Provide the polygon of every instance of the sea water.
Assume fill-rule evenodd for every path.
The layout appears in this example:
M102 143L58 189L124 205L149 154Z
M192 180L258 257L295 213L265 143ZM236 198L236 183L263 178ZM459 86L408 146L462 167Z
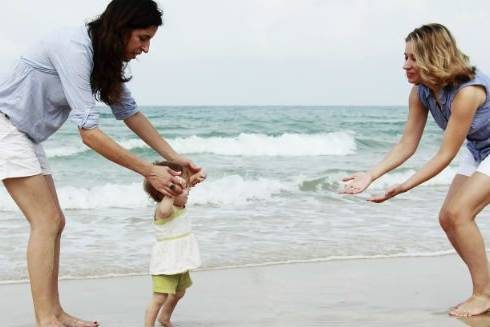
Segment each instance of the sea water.
M413 190L381 204L365 201L370 195L379 194L388 186L403 182L435 154L442 140L442 134L430 117L418 153L401 167L378 180L364 193L357 196L338 194L342 187L342 178L356 171L368 169L381 160L401 136L408 112L406 107L359 107L337 106L321 107L281 106L251 107L144 107L140 108L173 148L207 170L208 179L190 191L188 209L200 246L204 269L306 261L405 256L431 256L451 253L452 249L438 223L438 211L457 168L457 160L436 177ZM142 189L143 178L135 173L110 162L82 144L75 124L68 122L44 144L67 223L62 237L60 274L62 278L87 278L141 274L146 274L153 240L152 221L154 206ZM25 252L30 226L2 187L0 194L0 283L8 283L27 279ZM101 107L100 128L131 152L149 161L161 159L120 121L115 120L107 108ZM488 214L484 211L478 219L483 235L489 235Z

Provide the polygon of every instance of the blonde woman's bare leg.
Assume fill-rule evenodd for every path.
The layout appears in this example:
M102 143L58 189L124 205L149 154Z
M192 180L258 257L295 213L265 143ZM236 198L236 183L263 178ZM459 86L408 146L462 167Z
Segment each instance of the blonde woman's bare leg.
M468 178L455 178L455 179L440 214L440 222L449 239L462 259L468 267L471 277L473 285L473 294L468 300L450 311L450 315L461 316L470 316L480 314L490 309L490 281L488 264L484 241L478 227L475 222L475 217L490 201L490 177L477 172Z
M453 202L454 197L460 190L462 186L470 177L458 174L454 178L450 186L449 190L447 194L440 213L440 218L439 216L441 227L446 230L446 223L447 214L445 216L446 208L449 204ZM455 239L451 238L451 232L447 236L452 245L460 257L461 256L458 245ZM452 309L456 308L463 304L465 301L454 306ZM485 206L483 204L478 212L482 210ZM490 274L490 262L489 264L489 276ZM490 280L490 275L489 278Z

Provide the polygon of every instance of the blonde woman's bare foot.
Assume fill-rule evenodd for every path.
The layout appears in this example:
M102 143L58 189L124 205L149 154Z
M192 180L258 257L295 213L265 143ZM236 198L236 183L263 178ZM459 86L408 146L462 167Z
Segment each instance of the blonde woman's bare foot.
M449 312L450 315L458 317L467 317L479 315L486 312L490 309L490 297L486 296L476 296L472 296L466 301Z
M456 318L458 319L467 325L473 327L486 327L490 326L490 315L488 313L480 315L469 317L460 317Z
M94 321L86 321L72 316L64 312L60 315L59 319L63 324L64 327L99 327L99 326L98 322Z
M471 299L471 297L466 300L457 304L458 305L452 306L448 309L451 310L449 311L454 310L458 308L465 303Z

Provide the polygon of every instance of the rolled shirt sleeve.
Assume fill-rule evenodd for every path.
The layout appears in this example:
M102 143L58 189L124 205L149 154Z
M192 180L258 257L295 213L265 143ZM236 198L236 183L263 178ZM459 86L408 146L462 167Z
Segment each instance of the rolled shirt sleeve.
M110 106L113 114L115 118L119 120L123 120L135 114L139 111L137 108L136 102L132 96L129 89L125 83L123 83L122 88L122 92L120 102L116 104Z

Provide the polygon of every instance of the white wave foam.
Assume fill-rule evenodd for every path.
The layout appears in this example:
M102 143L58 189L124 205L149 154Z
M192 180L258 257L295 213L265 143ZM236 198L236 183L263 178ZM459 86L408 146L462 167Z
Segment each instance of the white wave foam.
M261 134L249 134L243 133L235 137L205 137L193 136L182 138L168 139L168 142L180 153L192 154L205 153L234 156L306 156L337 155L341 156L354 153L357 149L355 139L352 133L342 132L315 134L310 135L306 134L290 134L288 133L277 136L272 136ZM85 146L64 146L46 149L48 157L70 156L89 150ZM145 143L138 139L131 139L129 140L122 140L118 143L128 150L147 147Z
M282 182L277 180L262 178L251 180L247 180L238 175L229 175L215 181L208 181L197 187L193 190L189 200L189 204L214 205L240 205L245 204L251 200L258 200L267 201L275 194L285 191L298 189L298 184L291 182Z
M305 134L283 134L279 136L272 136L260 134L247 134L243 133L235 137L216 137L204 138L196 136L192 136L187 138L179 138L169 141L176 148L178 152L187 153L209 153L221 155L240 156L309 156L332 155L346 155L354 153L356 150L355 138L352 134L344 132L336 132L334 133L329 133L309 135Z
M67 146L63 146L51 148L48 146L45 147L46 155L51 158L58 157L62 157L75 155L83 152L88 151L91 149L83 145L76 146L74 145Z
M46 145L45 148L46 154L49 158L60 157L66 157L79 154L88 151L92 150L88 147L81 145L67 145L59 146L55 147L51 145ZM148 147L142 140L138 139L132 139L130 140L123 140L118 142L121 146L129 150L139 148Z
M273 195L283 191L298 189L298 184L294 182L282 182L278 180L260 178L258 179L246 179L237 175L229 175L216 180L209 180L192 190L189 200L189 204L212 205L236 205L245 204L251 200L255 200L268 201ZM151 201L142 189L141 183L126 184L128 185L114 184L107 184L88 188L68 186L61 187L57 189L61 205L63 209L85 209L108 208L139 208L153 205ZM0 193L0 210L11 211L18 210L15 204L3 189Z
M70 186L58 187L57 191L60 202L63 209L83 209L106 208L131 208L144 207L151 204L147 196L143 191L141 183L133 183L128 185L112 184L108 184L87 188L83 188ZM0 210L4 210L9 211L18 210L15 204L11 199L6 192L0 192Z

